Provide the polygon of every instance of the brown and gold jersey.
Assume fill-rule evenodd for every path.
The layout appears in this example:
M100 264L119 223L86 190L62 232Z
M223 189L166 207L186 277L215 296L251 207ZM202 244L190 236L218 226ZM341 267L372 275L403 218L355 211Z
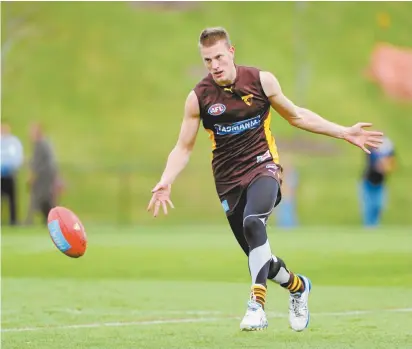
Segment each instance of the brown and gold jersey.
M199 101L200 115L204 127L209 134L212 143L213 155L212 166L217 188L220 194L243 182L249 173L266 163L278 164L279 160L276 145L270 129L271 118L270 109L270 103L264 92L260 82L259 69L245 66L236 66L237 72L237 77L232 85L224 87L217 85L210 74L197 84L194 90Z

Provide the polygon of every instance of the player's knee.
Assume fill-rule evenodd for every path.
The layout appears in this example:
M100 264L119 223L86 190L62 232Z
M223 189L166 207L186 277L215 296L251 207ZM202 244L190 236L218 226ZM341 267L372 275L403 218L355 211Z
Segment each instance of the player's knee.
M259 246L265 243L267 238L266 234L266 230L264 222L259 218L255 216L247 216L244 220L244 232L246 240L251 248L254 248L254 246Z

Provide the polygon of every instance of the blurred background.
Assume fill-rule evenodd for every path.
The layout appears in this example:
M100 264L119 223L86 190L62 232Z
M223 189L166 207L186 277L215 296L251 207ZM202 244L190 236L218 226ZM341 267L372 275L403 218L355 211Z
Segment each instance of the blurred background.
M149 2L8 2L2 4L2 122L22 144L23 161L14 175L16 183L17 224L38 224L43 218L33 210L34 153L41 160L43 155L48 159L55 183L53 194L58 204L74 210L85 223L128 225L145 225L153 219L146 211L153 187L161 176L168 155L178 136L186 95L205 74L197 47L198 35L207 26L225 26L236 48L236 63L272 71L278 78L286 95L299 105L306 107L335 122L348 126L360 121L373 122L374 128L385 132L395 148L396 165L385 181L387 194L381 224L403 226L412 224L412 214L410 134L412 130L411 54L412 42L411 2L335 2L331 3L269 2L252 3L216 2ZM279 210L279 217L273 217L273 224L312 226L359 226L363 225L361 181L368 159L360 150L344 142L294 129L278 116L272 120L272 130L277 142L281 158L290 174L286 179L291 197L290 205ZM173 186L172 199L176 208L169 217L157 219L156 224L221 224L226 220L215 192L210 163L211 145L206 132L200 130L197 143L189 165ZM2 200L2 224L9 224L8 201ZM36 148L36 141L47 139L46 143Z

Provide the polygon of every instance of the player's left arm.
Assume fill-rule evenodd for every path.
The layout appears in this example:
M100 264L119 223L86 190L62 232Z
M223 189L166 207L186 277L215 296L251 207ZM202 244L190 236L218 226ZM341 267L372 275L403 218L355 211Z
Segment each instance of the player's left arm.
M347 127L328 121L317 114L307 109L298 107L283 94L280 84L274 75L269 72L260 72L260 78L263 89L270 102L271 106L285 119L292 125L298 128L315 133L321 134L340 139L343 139L357 146L370 155L370 151L365 146L376 148L382 143L382 139L383 134L380 132L363 130L363 127L368 127L372 125L368 123L358 123L351 127Z

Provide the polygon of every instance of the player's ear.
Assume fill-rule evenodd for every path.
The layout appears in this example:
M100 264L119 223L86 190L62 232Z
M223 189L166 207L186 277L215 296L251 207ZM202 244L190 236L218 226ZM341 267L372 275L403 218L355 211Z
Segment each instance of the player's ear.
M229 51L231 54L234 59L235 50L235 47L234 46L230 46Z

